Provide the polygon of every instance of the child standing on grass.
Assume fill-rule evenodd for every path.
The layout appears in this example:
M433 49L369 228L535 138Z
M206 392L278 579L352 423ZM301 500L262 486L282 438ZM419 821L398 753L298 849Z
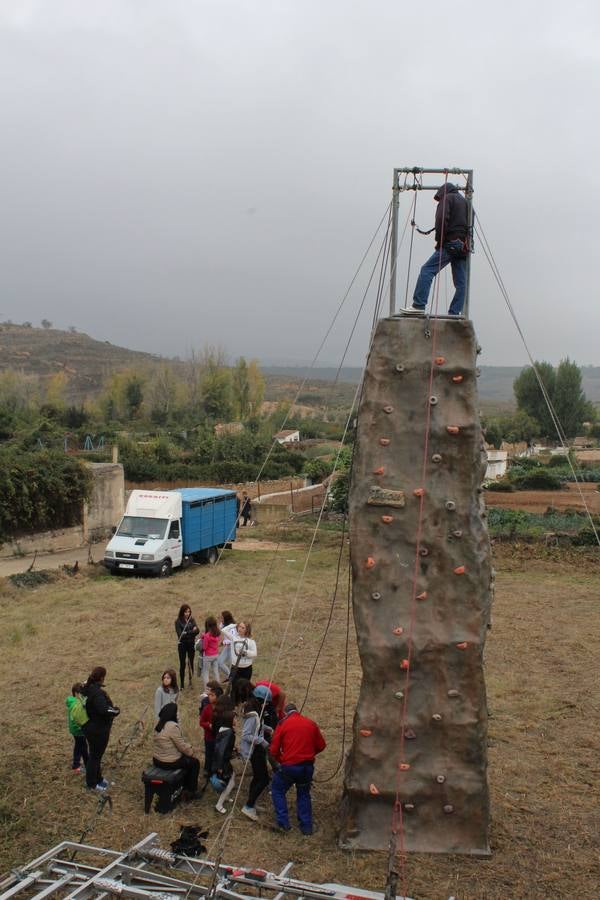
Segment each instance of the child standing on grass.
M235 715L234 711L223 706L214 710L213 723L213 731L215 735L215 741L213 754L211 783L219 792L219 798L214 809L223 815L227 812L224 803L235 787L235 776L231 762L233 752L235 744L235 736L234 727Z
M211 681L207 685L207 694L202 697L199 711L200 715L199 720L199 724L204 732L204 743L205 751L204 774L206 779L210 778L212 770L212 762L214 750L215 738L212 726L214 708L217 701L223 694L223 690L219 682Z
M154 707L155 717L158 719L161 709L170 702L178 703L179 691L176 674L173 669L168 669L163 672L161 680L161 685L156 689L154 703Z
M210 680L219 680L219 669L218 662L220 633L220 629L215 618L211 616L206 619L205 624L205 631L202 636L202 648L203 652L202 663L202 676L206 689Z
M71 689L71 694L66 698L67 718L69 731L74 740L72 764L71 768L74 773L80 774L82 770L82 763L84 768L88 760L88 748L86 738L82 730L82 726L88 721L88 716L81 698L82 683L74 683Z

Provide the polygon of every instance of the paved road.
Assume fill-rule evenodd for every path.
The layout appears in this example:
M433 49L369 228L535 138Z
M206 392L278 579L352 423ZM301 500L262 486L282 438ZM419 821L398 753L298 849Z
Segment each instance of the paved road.
M57 569L64 565L73 565L75 561L79 561L80 566L86 564L88 560L89 547L85 547L53 553L39 554L35 557L34 570L51 569ZM23 572L28 570L33 560L33 555L27 555L22 557L13 557L0 559L0 578ZM96 562L102 560L106 541L91 545L92 559Z

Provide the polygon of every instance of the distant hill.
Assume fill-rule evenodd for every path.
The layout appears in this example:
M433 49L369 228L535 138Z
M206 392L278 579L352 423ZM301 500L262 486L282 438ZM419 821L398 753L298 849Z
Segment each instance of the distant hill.
M50 328L46 329L0 323L0 371L11 370L28 375L49 376L62 371L69 376L67 395L69 402L77 403L85 397L97 394L105 378L114 372L128 368L140 370L159 361L161 357L151 354L132 350L94 339L82 332L73 332Z
M114 372L125 369L131 369L141 373L147 368L161 362L181 368L181 360L133 350L95 339L82 332L0 323L0 371L7 370L46 377L62 371L69 376L67 396L69 402L78 403L86 397L94 397L100 390L105 379ZM315 407L346 407L351 403L355 386L360 379L362 370L357 367L343 367L340 373L337 386L332 397L331 382L335 379L337 370L333 367L283 366L261 366L267 383L265 397L267 401L289 400L293 397L305 377L309 379L302 392L300 402ZM522 367L482 366L479 387L481 400L487 411L499 410L515 403L511 385ZM588 399L600 404L600 367L583 367L583 386Z
M481 399L490 403L514 404L513 382L523 367L508 366L504 367L492 366L482 366L478 386ZM267 366L261 368L264 374L279 378L300 381L310 373L310 378L321 382L334 381L337 370L333 367L316 367L312 369L304 367ZM582 368L584 391L588 399L596 403L600 403L600 367L588 366ZM363 371L357 367L343 367L340 372L339 381L357 384Z

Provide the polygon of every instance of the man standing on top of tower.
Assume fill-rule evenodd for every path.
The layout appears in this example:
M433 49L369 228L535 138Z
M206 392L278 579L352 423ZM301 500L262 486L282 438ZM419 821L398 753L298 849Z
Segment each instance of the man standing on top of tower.
M412 310L424 311L427 305L430 287L434 277L447 265L451 264L455 293L448 312L452 315L459 315L462 311L465 299L467 271L466 264L468 249L468 207L466 199L459 191L457 186L447 182L439 188L434 197L438 204L435 220L435 252L422 267L415 287Z

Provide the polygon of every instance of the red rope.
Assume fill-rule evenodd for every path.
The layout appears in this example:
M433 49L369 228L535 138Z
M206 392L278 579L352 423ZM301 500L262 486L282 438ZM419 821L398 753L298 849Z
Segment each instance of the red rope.
M419 509L415 548L415 556L411 597L409 628L407 640L407 663L404 685L400 725L400 738L399 755L396 776L396 793L393 807L390 862L391 871L397 851L396 837L399 837L400 875L402 895L406 896L407 892L405 862L404 827L403 809L400 799L400 792L404 761L405 725L408 711L414 628L416 619L417 589L424 509L426 492L419 494ZM439 299L439 287L445 222L446 190L442 202L442 225L439 244L440 253L434 300L431 358L426 409L425 434L420 487L424 488L426 483L431 417L431 408L430 398L432 394L436 352L437 324L437 315ZM447 184L448 174L446 170L444 188Z

